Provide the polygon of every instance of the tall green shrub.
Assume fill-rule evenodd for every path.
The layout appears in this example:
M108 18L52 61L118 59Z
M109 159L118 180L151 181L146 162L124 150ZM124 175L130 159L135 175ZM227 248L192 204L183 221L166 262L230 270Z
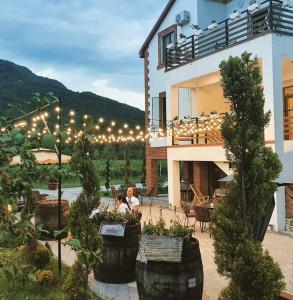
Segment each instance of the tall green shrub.
M231 103L231 109L222 126L222 135L224 139L227 159L232 163L234 174L234 179L228 186L227 192L221 203L215 212L213 233L215 250L215 260L220 274L230 278L230 284L222 293L221 299L248 299L253 300L274 299L284 287L283 277L278 264L274 262L268 252L263 250L261 243L253 239L253 224L263 216L267 206L277 188L274 182L281 170L281 164L277 155L269 148L265 146L264 135L264 128L269 124L270 112L264 113L264 99L260 69L257 58L252 59L250 54L245 52L239 57L230 57L227 61L223 61L220 65L224 95Z
M88 253L100 253L102 245L102 240L94 223L89 217L93 209L99 206L100 202L99 187L99 182L97 173L90 155L93 153L92 148L92 140L91 135L87 133L75 144L74 151L71 160L72 169L78 174L83 188L82 192L74 203L70 206L69 221L69 227L74 238L79 240L81 247ZM64 288L67 290L69 299L79 299L79 292L84 295L83 299L88 299L88 276L93 268L89 258L84 260L79 252L78 259L78 263L71 272ZM83 284L77 288L71 278L75 280L83 280ZM78 298L73 298L75 294Z
M124 153L124 168L123 166L124 174L124 185L126 186L130 184L130 179L131 173L130 164L129 151L128 144L125 144Z

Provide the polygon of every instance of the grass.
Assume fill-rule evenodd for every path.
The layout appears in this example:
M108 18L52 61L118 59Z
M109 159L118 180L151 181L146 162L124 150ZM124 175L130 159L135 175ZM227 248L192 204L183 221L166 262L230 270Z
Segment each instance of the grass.
M7 280L3 273L0 273L0 300L56 300L60 300L64 299L64 294L62 291L61 287L66 275L69 271L70 267L62 265L62 274L61 278L59 278L57 266L57 262L55 258L51 257L51 262L46 268L46 270L51 270L53 273L53 281L50 285L42 287L37 283L32 282L28 281L23 285L23 283L15 277L9 280ZM102 300L98 296L91 294L91 298L87 300ZM15 256L19 255L17 251L11 250L11 255ZM1 256L1 250L0 253Z

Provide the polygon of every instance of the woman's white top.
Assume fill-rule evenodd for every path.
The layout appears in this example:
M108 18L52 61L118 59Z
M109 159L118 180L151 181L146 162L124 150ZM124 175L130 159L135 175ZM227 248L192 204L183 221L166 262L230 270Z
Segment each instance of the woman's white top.
M125 212L129 211L127 204L123 203L122 202L118 208L117 207L117 212L120 213L127 213Z

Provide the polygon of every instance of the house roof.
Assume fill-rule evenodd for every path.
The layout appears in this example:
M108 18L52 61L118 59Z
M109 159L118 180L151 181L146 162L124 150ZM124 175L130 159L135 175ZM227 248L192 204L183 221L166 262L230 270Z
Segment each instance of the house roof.
M159 18L152 29L147 38L144 42L139 52L139 56L142 58L144 58L145 51L151 41L155 35L158 29L162 23L172 7L176 0L169 0L169 1L166 6Z

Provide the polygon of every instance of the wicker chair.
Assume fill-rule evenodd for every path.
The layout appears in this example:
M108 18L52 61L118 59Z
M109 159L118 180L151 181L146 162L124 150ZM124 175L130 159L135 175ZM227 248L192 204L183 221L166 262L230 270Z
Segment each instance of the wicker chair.
M209 224L209 228L207 229L210 229L211 221L211 216L210 209L207 207L206 207L199 205L195 205L194 208L195 213L196 217L196 221L198 221L200 222L200 226L201 232L204 232L206 228L206 224L208 223Z
M196 215L195 211L191 207L186 201L182 201L182 200L180 201L181 207L185 215L184 225L188 226L189 224L189 218L194 218L194 229L195 231L196 219Z

